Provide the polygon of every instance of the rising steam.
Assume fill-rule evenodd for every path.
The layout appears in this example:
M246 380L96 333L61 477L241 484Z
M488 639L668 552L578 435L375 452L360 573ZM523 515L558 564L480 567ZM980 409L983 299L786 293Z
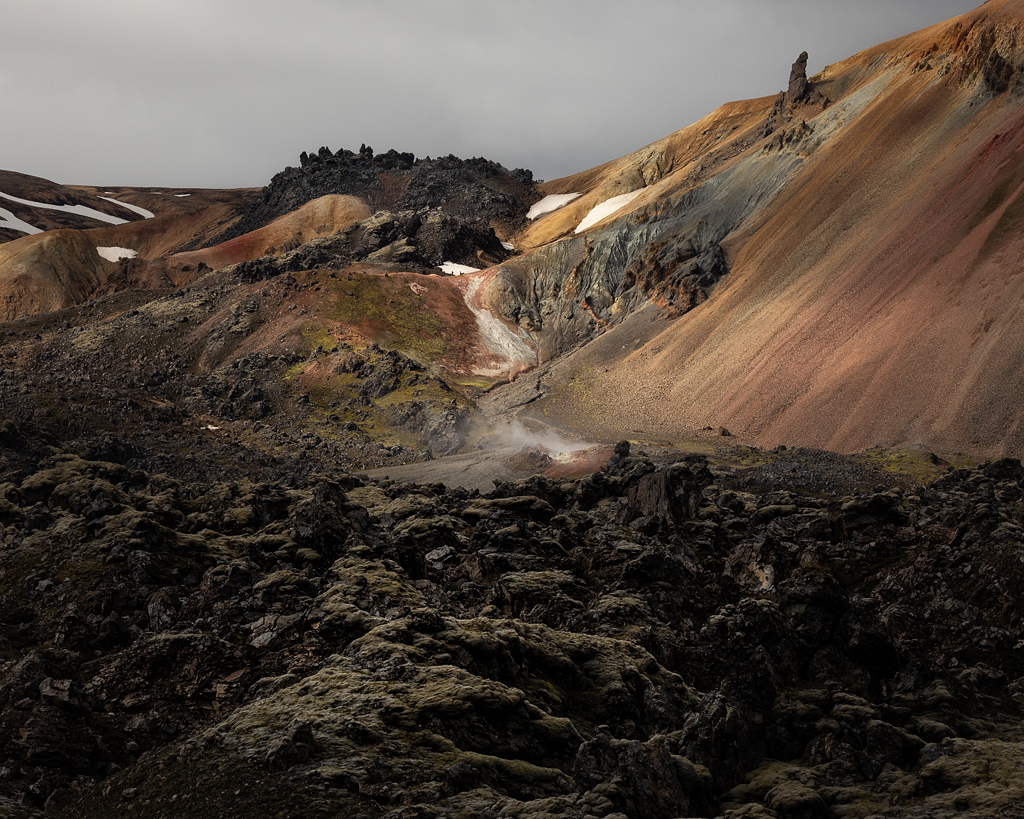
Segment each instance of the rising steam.
M488 442L501 447L514 447L519 449L530 448L542 448L552 455L562 455L590 448L593 444L568 439L551 429L538 432L531 431L518 421L513 421L504 425L496 427L492 435L488 437Z

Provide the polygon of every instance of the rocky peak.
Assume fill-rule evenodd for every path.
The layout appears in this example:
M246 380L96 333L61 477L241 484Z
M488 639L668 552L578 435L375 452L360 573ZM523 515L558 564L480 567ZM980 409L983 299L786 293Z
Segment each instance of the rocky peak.
M799 56L792 66L787 90L778 94L775 104L764 125L761 136L769 136L781 127L786 125L792 121L794 106L806 102L811 104L820 103L824 101L819 92L813 89L807 78L806 70L808 59L808 54L805 50Z
M343 148L333 153L327 145L314 152L300 154L298 167L289 167L275 175L256 200L247 206L239 221L227 231L202 246L208 246L251 232L319 197L335 194L355 196L368 203L373 210L397 211L439 208L454 216L484 220L493 225L504 224L509 232L520 226L530 205L539 197L534 188L532 172L526 169L510 170L498 163L481 157L462 159L456 156L416 158L413 153L390 150L376 155L373 148L363 144L357 153Z

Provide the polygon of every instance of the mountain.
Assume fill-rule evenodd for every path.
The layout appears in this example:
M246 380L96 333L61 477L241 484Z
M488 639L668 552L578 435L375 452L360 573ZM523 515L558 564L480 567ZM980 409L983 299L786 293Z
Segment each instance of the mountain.
M51 311L83 302L100 291L118 270L118 250L123 258L159 259L186 245L213 236L238 219L235 207L256 195L256 190L219 191L215 190L66 186L22 174L0 171L0 246L0 319L9 320L22 315ZM174 282L160 270L141 275L137 269L134 276L123 278L122 286L167 287ZM104 257L99 248L111 248Z
M860 53L809 78L800 54L777 96L731 103L658 142L583 173L543 183L491 160L321 149L255 191L68 186L9 172L0 181L0 477L0 817L189 817L193 816L634 818L1018 816L1021 807L1024 715L1024 470L1019 459L1019 280L1024 1L991 0L973 13Z
M148 251L129 238L136 222L97 236L94 242L137 249L153 263L127 277L135 283L184 284L203 270L288 251L343 230L356 231L307 257L399 265L398 269L423 273L449 262L486 269L476 298L533 351L511 368L543 368L511 403L529 400L532 415L596 434L682 440L707 427L725 427L748 443L806 445L845 451L907 444L986 457L1024 451L1014 373L1022 352L1016 319L1015 265L1020 115L1016 3L991 1L971 14L871 49L806 78L796 65L793 88L774 97L729 104L667 138L595 169L536 186L529 175L484 160L416 159L407 154L319 150L280 174L262 192L207 229L190 222L191 233ZM7 317L78 303L111 275L113 264L89 257L84 239L66 250L22 239L0 265ZM323 196L350 197L326 219L299 210ZM543 196L580 195L531 221L524 213ZM575 230L590 212L623 195L622 207L578 234ZM375 211L411 215L365 230L356 224ZM415 239L428 210L437 207L432 241Z
M503 266L490 294L505 316L531 326L544 362L599 338L545 375L533 413L612 434L675 437L697 428L723 426L762 446L802 444L848 451L907 442L986 455L1022 452L1018 365L1024 351L1019 328L1019 220L1021 128L1020 3L991 1L971 14L866 51L810 77L805 98L777 97L727 105L697 123L621 160L544 186L544 192L583 194L568 205L538 219L517 243L535 251ZM620 193L641 192L612 217L577 236L572 232L591 207ZM587 384L567 397L565 384Z
M209 425L223 430L228 439L269 456L309 435L319 443L313 462L359 469L450 454L486 432L472 398L523 366L532 353L526 339L490 313L478 295L477 278L427 274L449 264L467 270L511 255L483 214L493 213L495 223L522 224L534 193L528 172L512 171L482 159L408 160L393 152L332 155L323 148L324 157L285 171L261 192L194 192L199 207L106 228L46 231L0 245L0 266L7 319L5 353L18 366L0 376L8 417L28 419L63 440L119 433L127 422L116 404L139 410L128 423L139 448L184 451ZM368 204L388 179L395 211L370 212ZM229 238L231 226L244 221L252 229ZM294 209L282 213L274 203L287 200Z

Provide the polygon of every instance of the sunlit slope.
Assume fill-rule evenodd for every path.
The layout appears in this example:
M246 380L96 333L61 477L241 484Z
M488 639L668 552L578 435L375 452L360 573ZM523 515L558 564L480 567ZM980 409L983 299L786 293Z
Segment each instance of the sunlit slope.
M342 195L327 195L314 200L258 229L209 248L177 254L168 260L176 280L188 277L177 271L195 268L201 263L211 270L298 246L318 236L329 235L371 215L367 204L357 197Z
M85 300L95 289L105 282L108 274L107 263L97 254L96 247L87 237L88 231L58 230L30 236L0 245L0 321L6 321L28 313L37 313L56 309Z
M1023 453L1021 381L1024 341L1020 319L1024 210L1024 100L1021 95L1023 2L991 2L969 15L859 54L811 79L830 101L822 112L794 119L781 143L772 134L746 148L710 181L734 197L747 179L753 190L763 190L763 178L786 163L785 181L722 238L730 269L711 294L655 339L621 361L602 368L589 361L591 384L572 412L573 418L619 418L621 426L661 434L719 424L760 444L805 444L847 450L914 440L943 449ZM650 230L651 217L636 208L622 223L633 222L632 232ZM599 230L589 242L602 242Z
M9 320L21 315L60 309L80 303L108 284L110 278L132 274L131 286L170 286L173 282L166 274L167 267L160 259L164 256L204 236L219 232L238 217L234 209L229 203L219 203L112 226L85 230L63 229L28 235L0 244L0 321ZM133 264L128 271L100 256L97 248L121 248L135 252L141 261L153 260L153 264ZM129 281L122 281L118 287L128 286Z
M692 187L725 165L756 137L773 105L774 97L728 103L699 121L629 155L589 170L543 184L539 187L544 194L580 193L580 197L568 204L533 221L523 233L515 238L516 248L531 250L567 235L571 235L592 209L608 199L638 190L644 191L625 211L634 210L661 197Z

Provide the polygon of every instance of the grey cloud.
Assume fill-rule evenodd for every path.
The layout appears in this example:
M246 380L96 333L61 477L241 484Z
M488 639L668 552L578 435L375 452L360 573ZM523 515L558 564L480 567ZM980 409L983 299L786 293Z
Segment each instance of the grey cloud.
M326 0L181 0L174 2L36 0L5 10L4 30L18 33L0 54L0 83L6 107L2 167L70 183L217 186L261 185L304 150L370 145L428 154L484 155L510 166L530 167L543 179L564 175L615 158L693 122L725 101L773 94L784 87L790 63L802 49L810 52L812 73L859 50L972 9L974 0L824 0L726 0L713 4L683 0L639 0L630 4L593 0L504 3L473 0L381 0L338 3Z

